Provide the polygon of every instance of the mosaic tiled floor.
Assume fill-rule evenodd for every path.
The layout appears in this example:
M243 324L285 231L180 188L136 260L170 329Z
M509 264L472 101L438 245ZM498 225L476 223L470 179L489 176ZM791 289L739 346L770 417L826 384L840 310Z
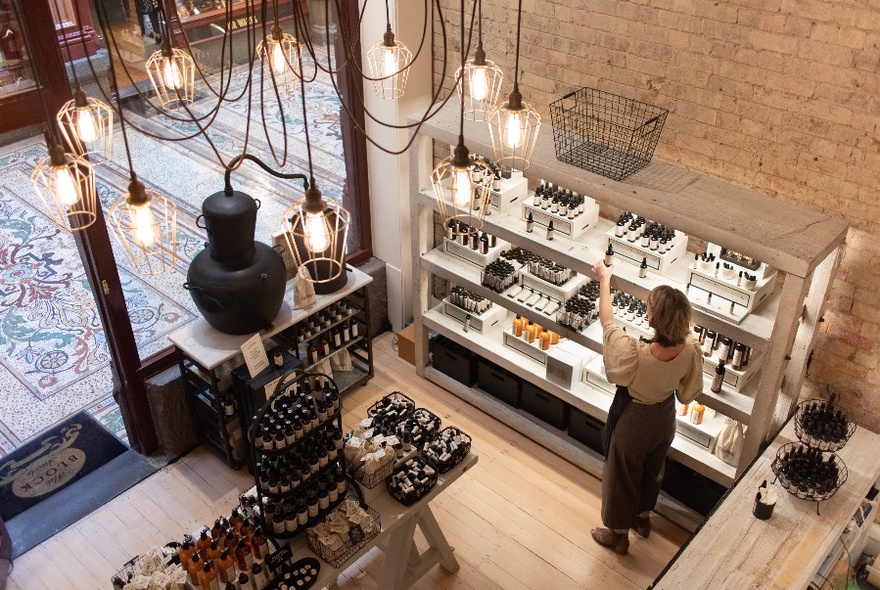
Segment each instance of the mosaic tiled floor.
M71 236L57 229L43 212L28 180L37 160L47 155L42 138L30 139L0 150L0 351L0 457L45 428L84 408L124 440L125 434L119 410L112 398L109 354L95 305ZM215 154L200 137L186 142L158 142L138 133L128 132L136 174L150 188L156 189L178 202L179 263L174 270L154 278L135 276L117 243L112 243L142 359L168 346L167 335L197 317L197 310L183 285L189 263L205 244L205 233L195 225L204 198L223 189L223 174ZM320 83L311 83L307 100L316 180L327 197L340 199L345 174L339 123L339 103L330 85ZM233 186L261 201L256 239L269 244L285 208L303 194L301 185L275 179L247 161L232 177ZM284 172L307 172L301 107L292 98L282 118L277 109L267 110L268 133L259 126L260 110L255 107L248 151L272 165L272 149L266 137L280 150L284 122L290 153ZM225 161L242 150L246 105L236 103L225 109L209 131ZM129 179L122 138L117 126L113 160L98 166L98 193L105 211L126 187ZM131 116L134 123L166 135L191 131L190 126L160 117ZM196 108L211 108L205 91ZM232 83L241 85L246 72L236 72Z

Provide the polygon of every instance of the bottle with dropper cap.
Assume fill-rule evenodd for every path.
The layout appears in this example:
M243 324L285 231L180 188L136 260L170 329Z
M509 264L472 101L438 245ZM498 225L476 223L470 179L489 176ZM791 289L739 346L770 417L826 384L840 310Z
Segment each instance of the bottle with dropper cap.
M607 250L605 254L604 261L604 266L609 267L613 264L614 258L614 253L612 243L609 241Z
M639 277L641 278L645 278L647 274L647 262L646 257L643 257L643 259L640 265L639 272Z

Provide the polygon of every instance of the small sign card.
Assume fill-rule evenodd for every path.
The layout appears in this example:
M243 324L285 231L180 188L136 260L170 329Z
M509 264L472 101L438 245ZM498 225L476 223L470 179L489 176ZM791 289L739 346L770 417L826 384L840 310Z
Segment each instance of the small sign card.
M242 353L251 378L255 377L262 371L269 366L269 360L263 345L262 339L258 333L247 340L241 347Z

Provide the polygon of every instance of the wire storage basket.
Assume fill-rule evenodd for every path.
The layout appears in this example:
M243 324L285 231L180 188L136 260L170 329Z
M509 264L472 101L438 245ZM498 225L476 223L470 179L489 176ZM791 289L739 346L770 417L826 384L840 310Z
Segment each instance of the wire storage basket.
M666 109L591 88L585 87L568 94L550 104L551 118L557 158L561 161L618 181L624 179L650 162L662 131L668 113Z

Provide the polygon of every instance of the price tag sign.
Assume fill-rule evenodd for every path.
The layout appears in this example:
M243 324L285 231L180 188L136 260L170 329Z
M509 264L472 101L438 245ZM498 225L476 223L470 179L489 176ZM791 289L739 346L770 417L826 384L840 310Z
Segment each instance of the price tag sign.
M274 553L268 556L267 562L272 571L277 572L282 568L284 564L288 562L292 556L292 551L289 545L288 545L281 548Z
M242 344L241 349L250 377L254 378L262 371L269 366L269 360L264 347L260 335L257 333Z
M364 539L365 535L363 530L360 525L354 525L349 531L349 537L352 544L356 545Z

